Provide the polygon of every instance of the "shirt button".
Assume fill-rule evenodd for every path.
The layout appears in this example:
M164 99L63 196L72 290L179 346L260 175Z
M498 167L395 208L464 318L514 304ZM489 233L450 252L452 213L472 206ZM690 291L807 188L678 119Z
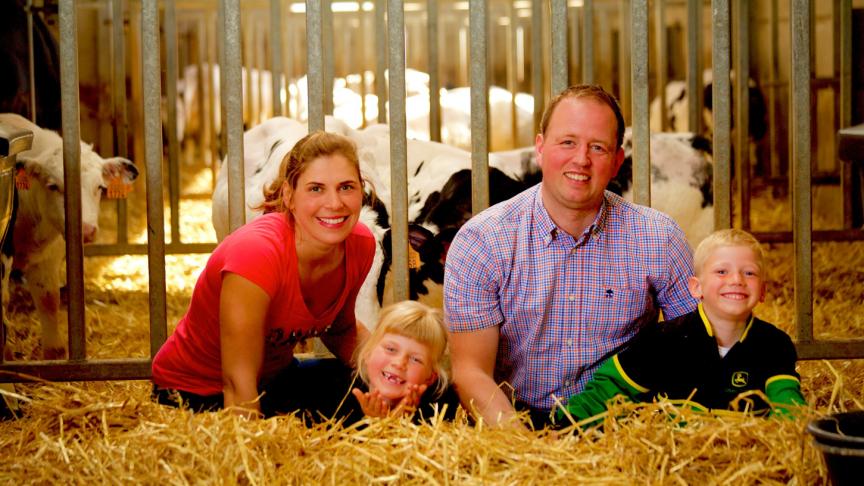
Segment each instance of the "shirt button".
M564 382L564 386L569 387L571 385L571 381L569 380L565 380Z
M567 345L568 346L572 347L573 345L573 339L568 339L566 343Z
M573 295L571 295L568 297L569 301L575 301L575 296Z

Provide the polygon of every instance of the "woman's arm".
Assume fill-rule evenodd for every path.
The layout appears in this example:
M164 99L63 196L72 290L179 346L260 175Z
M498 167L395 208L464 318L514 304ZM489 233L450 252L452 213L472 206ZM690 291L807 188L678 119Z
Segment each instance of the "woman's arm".
M221 353L224 403L225 408L236 406L246 409L245 415L260 415L260 405L257 400L258 396L258 380L263 361L264 347L265 320L271 298L262 288L243 277L232 273L226 273L223 278L219 304Z

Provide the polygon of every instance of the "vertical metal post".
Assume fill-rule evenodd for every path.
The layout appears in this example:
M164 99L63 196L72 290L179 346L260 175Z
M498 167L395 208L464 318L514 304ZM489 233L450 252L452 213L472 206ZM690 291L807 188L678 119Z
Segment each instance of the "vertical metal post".
M405 110L406 95L405 90L405 76L404 13L402 0L389 0L387 8L388 45L390 110L389 114L390 126L390 145L391 167L392 228L393 300L398 301L408 299L409 295L407 204L407 143L406 134L407 126Z
M651 200L650 147L648 75L648 3L637 0L631 3L631 51L632 123L633 145L633 169L634 203L650 206ZM624 23L622 30L627 30Z
M437 0L427 0L427 47L428 51L429 91L430 114L429 121L430 139L437 142L441 141L440 77L439 58L439 9Z
M851 0L839 0L838 11L834 14L839 16L839 37L838 41L839 57L839 128L845 128L850 126L852 122L852 11ZM841 187L843 195L843 229L851 229L853 225L852 182L853 175L851 161L843 160L841 164Z
M567 15L568 11L567 2L563 1L553 1L551 4L551 35L552 39L550 55L552 68L551 71L551 93L558 93L567 88L569 84L567 26Z
M310 132L324 129L324 86L324 61L322 29L322 0L306 0L307 70L308 121Z
M795 257L794 267L796 322L799 343L813 341L812 276L812 255L811 170L811 94L810 86L811 68L810 64L811 44L810 34L811 17L809 0L790 0L790 52L794 53L791 57L791 85L790 108L792 177L793 182L792 205L793 250Z
M714 204L715 228L731 228L731 172L730 168L731 154L731 112L729 103L731 99L730 78L730 56L731 52L730 35L730 0L712 0L713 36L712 42L713 66L712 108L714 121L713 144L714 166Z
M736 39L735 64L736 78L734 86L735 90L735 119L736 123L735 142L736 185L741 219L741 227L746 230L750 230L750 171L751 173L749 142L749 0L736 0Z
M142 83L143 91L145 154L147 197L147 231L151 342L151 357L154 356L167 337L167 326L165 288L165 251L164 214L162 184L162 139L160 105L160 63L159 10L157 2L142 2L141 24L143 77Z
M472 210L475 215L489 206L488 155L488 102L489 98L487 76L487 43L488 39L487 8L485 0L469 0L470 52L471 61L470 66L472 173Z
M778 150L779 142L778 125L780 120L778 94L780 88L779 65L780 60L779 51L779 15L778 0L771 0L769 23L770 27L769 72L768 110L769 118L768 130L770 151L769 179L781 177L781 164Z
M654 0L655 14L655 29L656 73L655 79L657 98L659 99L660 115L660 131L668 131L668 123L666 90L668 67L668 36L665 23L665 0Z
M27 22L28 58L29 87L30 115L30 119L33 123L38 125L37 114L36 92L35 79L35 61L34 48L33 25L33 9L32 0L27 0L25 7Z
M385 80L385 72L387 68L387 24L385 20L386 0L375 0L374 12L375 16L375 50L376 54L375 77L375 81L376 93L378 101L378 123L387 123L387 84Z
M631 34L629 26L633 25L631 18L631 0L620 0L619 5L620 21L619 25L618 50L618 63L619 69L618 76L620 85L619 100L625 121L631 124L633 123L632 115L635 111L632 106L631 97L631 59L636 59L634 52L627 52L627 47L631 45ZM646 0L635 0L637 4L648 4ZM647 35L644 41L647 42ZM647 10L647 5L643 6Z
M534 100L534 124L535 132L539 130L541 120L545 101L543 81L543 47L542 10L543 4L542 0L532 0L531 31L531 62L532 84L532 92Z
M593 19L594 15L593 0L583 0L582 48L581 56L582 72L582 83L589 84L594 84L594 32Z
M84 309L81 186L80 143L80 120L78 90L79 85L76 8L72 0L61 0L59 4L61 99L61 112L63 144L65 201L65 222L67 285L69 290L68 319L69 353L70 360L81 360L86 359Z
M115 152L118 156L129 158L128 139L128 126L126 102L126 74L124 16L124 0L112 0L111 8L112 20L112 47L113 51L112 82L113 124L115 131ZM122 198L116 200L117 225L116 234L117 243L122 244L128 243L128 212L126 199Z
M177 56L177 34L175 1L169 0L164 3L164 32L166 83L165 89L167 100L168 165L169 171L169 200L171 216L170 231L171 229L171 243L181 243L180 224L180 183L179 152L176 126L177 118L177 79L178 75Z
M273 115L274 117L281 116L287 112L283 107L281 95L282 87L282 81L285 70L283 64L282 21L283 23L281 4L282 0L270 0L270 30L271 62L271 80Z
M688 128L692 133L702 133L702 98L703 88L702 71L700 59L701 47L702 0L687 0L687 80L688 104Z
M334 41L333 16L331 0L319 0L321 3L321 30L322 50L321 55L322 59L324 98L323 96L324 108L324 113L332 115L334 110L333 96L334 76ZM308 86L307 89L314 89Z
M220 0L223 22L221 32L222 39L223 64L220 71L224 82L221 86L221 103L225 116L223 120L226 139L227 151L225 167L228 171L228 188L229 230L234 231L245 223L245 185L244 178L242 101L243 103L241 57L241 21L239 0Z

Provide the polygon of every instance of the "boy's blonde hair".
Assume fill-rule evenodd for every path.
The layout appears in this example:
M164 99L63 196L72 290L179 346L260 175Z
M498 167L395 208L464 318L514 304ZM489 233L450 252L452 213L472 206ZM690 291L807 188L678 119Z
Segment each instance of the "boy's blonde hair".
M749 248L753 251L759 269L763 270L764 266L763 264L765 256L764 250L756 238L751 234L743 230L733 228L729 229L718 230L712 233L699 244L694 254L694 274L699 275L706 260L717 248L732 246L743 246Z
M415 301L405 300L388 306L382 309L377 326L356 352L355 361L360 378L368 384L369 380L366 364L370 355L375 347L385 334L390 333L400 335L417 341L429 347L433 370L437 375L437 384L434 391L435 396L440 396L449 384L451 369L447 331L441 311Z

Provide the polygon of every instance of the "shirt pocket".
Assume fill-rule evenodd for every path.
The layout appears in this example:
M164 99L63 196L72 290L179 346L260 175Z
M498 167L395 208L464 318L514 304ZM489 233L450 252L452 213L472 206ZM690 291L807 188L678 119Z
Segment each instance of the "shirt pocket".
M604 338L613 340L618 344L622 344L636 333L645 323L656 321L657 311L653 303L653 299L647 287L612 285L605 284L587 290L588 300L584 309L586 321L594 323L594 332Z

